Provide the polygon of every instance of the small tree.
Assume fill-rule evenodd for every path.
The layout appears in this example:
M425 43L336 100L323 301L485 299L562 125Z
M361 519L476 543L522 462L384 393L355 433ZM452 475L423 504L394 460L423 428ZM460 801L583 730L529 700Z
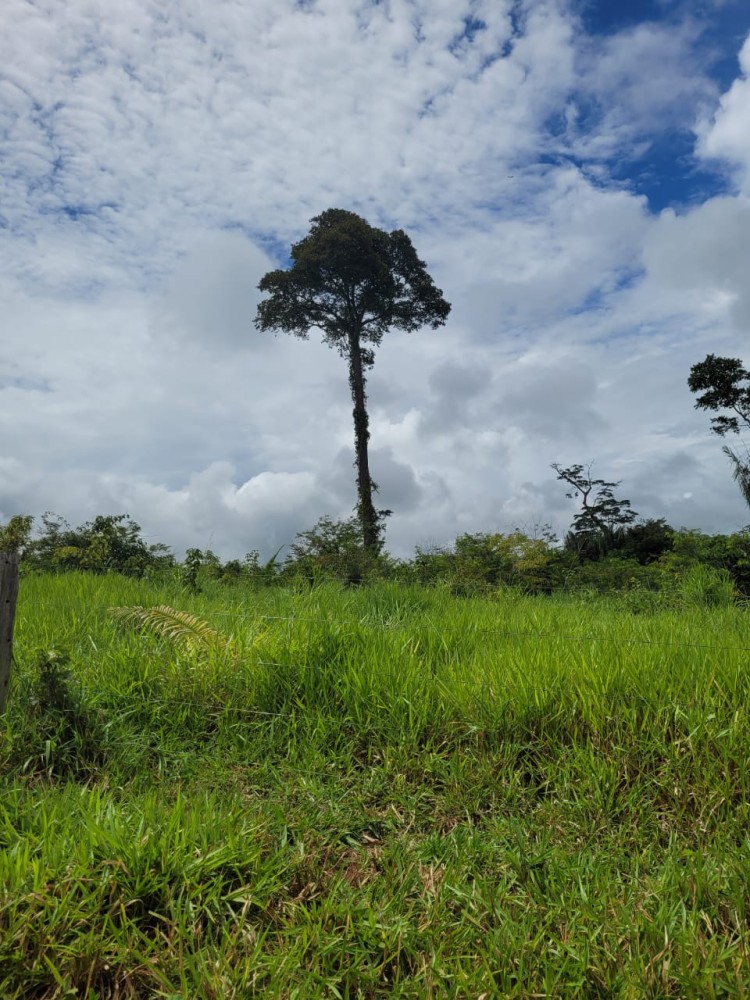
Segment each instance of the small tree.
M451 308L431 279L406 233L399 229L389 233L373 227L355 213L340 209L329 209L313 219L309 234L291 248L292 266L287 270L273 270L263 277L258 288L269 296L260 302L254 324L260 330L281 330L306 340L312 327L322 330L324 341L347 359L353 407L357 480L357 511L364 549L375 555L382 545L382 520L386 513L375 509L372 495L377 488L370 475L368 451L369 431L365 372L374 365L374 348L380 344L384 333L391 328L414 331L424 326L436 328L445 323Z
M312 528L299 533L290 547L284 566L284 576L302 576L312 584L321 579L336 579L351 585L362 583L374 571L377 558L364 548L360 526L355 518L336 520L327 515L320 518Z
M33 521L33 517L29 515L13 515L6 525L0 525L0 551L19 553L22 557L29 545Z
M557 473L557 478L567 483L573 489L565 495L572 499L580 498L582 509L574 516L572 530L566 540L566 547L576 549L583 558L598 558L612 548L618 532L637 518L637 513L631 509L630 501L615 498L614 491L621 483L592 478L591 467L578 464L563 469L557 462L551 466Z
M711 430L722 438L728 433L739 435L742 429L750 428L750 371L745 369L740 359L721 357L710 354L703 361L692 366L688 380L688 387L694 393L699 393L694 408L712 411L720 415L711 418ZM750 449L743 445L745 452L744 459L727 445L722 449L733 465L733 477L738 485L746 502L750 507Z

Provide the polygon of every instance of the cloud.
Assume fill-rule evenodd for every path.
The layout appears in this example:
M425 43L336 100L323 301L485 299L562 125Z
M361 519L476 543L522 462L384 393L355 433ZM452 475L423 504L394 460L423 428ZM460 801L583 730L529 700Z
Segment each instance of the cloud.
M455 432L455 428L472 422L471 417L476 413L478 398L489 389L493 374L485 368L452 361L446 361L437 365L428 376L427 382L434 395L432 404L422 417L421 432L427 434Z
M126 509L142 511L144 530L150 536L170 539L179 551L191 546L211 549L224 558L240 555L257 547L266 557L292 541L299 530L315 521L323 501L312 473L274 473L265 471L241 483L237 483L237 471L229 462L216 462L192 476L183 488L175 489L148 483L133 484L116 478L99 484L99 503L125 505Z
M607 428L607 422L596 409L597 380L590 366L570 358L563 358L553 365L542 362L518 366L513 373L508 373L508 384L498 408L501 415L523 431L532 440L544 439L558 441L575 438L583 448L590 442L592 433L602 434Z
M736 197L713 198L682 217L669 210L665 211L649 234L644 246L644 262L650 274L665 286L681 290L692 295L710 296L724 301L737 328L743 332L750 330L750 285L747 278L750 273L750 200Z
M735 169L737 181L746 195L750 193L748 183L750 179L750 35L746 40L739 54L740 75L722 97L714 113L704 116L698 127L699 151L704 157L727 161Z
M378 226L405 228L454 308L446 328L386 336L368 382L374 472L383 506L394 507L387 534L392 551L405 554L420 540L451 541L460 531L504 529L538 517L564 529L571 512L548 466L595 459L603 478L621 479L636 508L715 530L741 524L746 512L723 458L684 385L691 365L710 350L737 356L747 349L747 192L705 199L689 212L653 214L636 189L642 158L661 134L699 128L698 153L734 167L744 185L748 47L742 50L742 72L721 99L707 70L712 58L691 20L644 24L600 38L588 37L573 5L553 0L319 0L314 4L186 0L156 8L147 0L125 0L111 9L69 1L51 5L5 0L0 45L0 127L2 131L0 417L1 514L55 509L77 523L97 513L129 511L152 540L213 548L227 558L257 546L266 556L325 513L348 517L354 502L351 408L345 365L317 338L259 335L252 327L260 275L283 262L313 215L330 206L352 207Z
M423 491L417 480L413 469L410 465L395 459L391 447L370 448L369 457L371 475L378 487L375 497L376 507L384 509L395 509L402 513L409 513L417 508L423 496ZM349 503L348 517L356 503L356 472L354 466L354 451L350 448L342 448L336 455L330 468L320 472L318 476L318 483L329 491L331 498L337 498L339 506L346 497Z
M218 350L246 350L251 343L254 352L272 344L272 338L259 335L252 324L261 296L257 286L262 276L277 265L260 247L238 232L207 232L195 238L194 245L178 265L157 305L151 327L155 339L164 335L189 338Z
M705 56L698 45L700 34L696 23L688 19L676 23L644 22L606 37L585 37L579 49L579 82L566 113L567 135L577 156L589 158L639 159L665 128L690 127L699 113L716 102L717 86L705 73L702 64Z

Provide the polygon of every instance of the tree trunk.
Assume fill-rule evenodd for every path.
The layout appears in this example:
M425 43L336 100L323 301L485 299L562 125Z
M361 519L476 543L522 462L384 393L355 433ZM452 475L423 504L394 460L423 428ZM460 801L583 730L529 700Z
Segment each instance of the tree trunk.
M0 716L4 711L8 693L11 673L14 623L19 581L19 566L18 555L13 552L0 552Z
M366 551L376 555L380 547L380 534L377 514L372 501L373 485L369 469L368 445L369 437L369 420L366 408L365 377L359 333L349 334L349 381L354 405L353 412L357 477L357 491L358 497L357 508L362 530L363 544Z

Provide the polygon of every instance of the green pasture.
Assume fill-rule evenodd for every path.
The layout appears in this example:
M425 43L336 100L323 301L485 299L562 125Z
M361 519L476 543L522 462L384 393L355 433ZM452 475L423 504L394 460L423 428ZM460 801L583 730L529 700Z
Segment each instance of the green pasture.
M16 625L16 666L0 748L0 998L15 1000L73 997L104 998L649 997L741 997L750 995L750 705L748 611L687 600L669 610L624 608L604 599L525 597L506 589L482 598L453 597L447 590L381 584L359 589L209 587L200 595L122 577L69 574L23 578ZM113 615L116 606L146 610Z

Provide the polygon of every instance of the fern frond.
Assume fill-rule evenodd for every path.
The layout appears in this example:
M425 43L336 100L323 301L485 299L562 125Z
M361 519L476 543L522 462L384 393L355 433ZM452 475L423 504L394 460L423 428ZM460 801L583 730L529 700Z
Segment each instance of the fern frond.
M750 452L746 457L745 462L731 449L725 445L722 450L732 462L733 466L733 478L737 483L747 504L750 506Z
M208 622L194 615L165 605L151 607L134 606L126 607L113 607L109 609L110 615L118 621L165 639L190 652L227 649L231 642L227 637L210 626Z

